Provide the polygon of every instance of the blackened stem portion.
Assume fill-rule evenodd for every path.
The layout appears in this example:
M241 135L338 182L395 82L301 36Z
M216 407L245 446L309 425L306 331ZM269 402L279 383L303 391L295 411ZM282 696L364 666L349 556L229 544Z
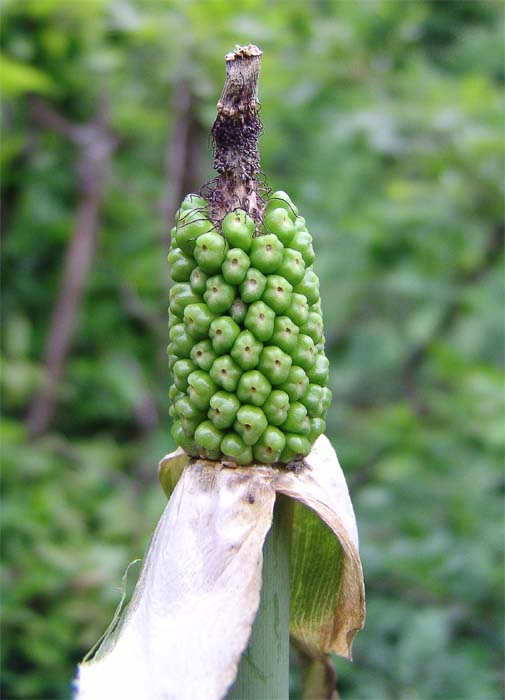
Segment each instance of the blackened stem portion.
M228 212L238 207L245 209L258 222L262 214L262 203L258 191L256 176L260 168L258 141L261 130L261 122L258 115L259 107L257 96L257 87L262 53L254 44L244 47L237 46L235 51L226 55L226 78L221 97L217 105L217 117L211 131L214 147L214 167L219 175L217 186L211 195L211 215L217 224Z

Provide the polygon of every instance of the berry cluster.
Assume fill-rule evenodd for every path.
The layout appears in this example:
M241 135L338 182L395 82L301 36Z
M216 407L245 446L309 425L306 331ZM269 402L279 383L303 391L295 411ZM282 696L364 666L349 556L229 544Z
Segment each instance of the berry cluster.
M173 379L170 395L174 439L188 454L213 459L230 458L238 464L287 462L305 457L316 439L325 429L325 415L331 401L331 391L327 388L328 362L325 353L318 278L312 269L314 254L311 235L286 192L275 192L266 204L263 224L258 232L254 221L240 208L227 214L218 232L208 216L208 201L196 195L187 195L177 214L177 225L172 231L172 245L168 256L173 282L170 292L168 357Z

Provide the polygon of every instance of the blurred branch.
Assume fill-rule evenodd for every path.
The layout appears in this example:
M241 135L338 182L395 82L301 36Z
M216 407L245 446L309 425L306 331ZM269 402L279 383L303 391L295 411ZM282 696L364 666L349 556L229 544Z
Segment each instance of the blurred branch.
M43 362L45 369L45 381L40 390L36 393L28 410L27 423L29 433L33 436L40 435L48 429L55 411L56 391L70 346L95 248L95 241L103 190L112 152L118 142L108 129L105 103L100 103L94 120L83 125L71 123L39 97L31 97L30 102L33 117L39 124L64 136L80 148L77 163L79 186L78 201L74 229L66 252L59 292L53 310L43 355Z
M169 228L172 228L174 215L184 195L195 190L200 180L200 153L201 129L196 119L196 99L187 80L182 78L175 86L172 108L174 123L170 140L167 147L165 158L166 180L165 192L160 207L163 218Z

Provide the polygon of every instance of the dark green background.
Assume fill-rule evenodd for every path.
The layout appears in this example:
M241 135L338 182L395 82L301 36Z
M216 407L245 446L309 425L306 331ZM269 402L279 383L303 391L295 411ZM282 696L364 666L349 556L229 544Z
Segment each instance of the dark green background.
M327 428L348 478L358 518L368 597L368 622L354 644L354 664L336 659L340 693L345 700L494 700L502 695L503 403L503 6L501 2L404 0L326 2L82 0L3 1L2 43L3 121L3 348L2 352L3 570L2 698L68 698L74 667L112 618L127 562L141 555L165 502L155 474L158 459L172 448L168 411L168 374L164 359L168 289L166 193L185 186L181 172L165 167L178 125L191 122L191 153L186 176L201 184L212 176L207 138L224 76L223 55L237 43L256 42L264 51L260 90L263 123L262 165L272 188L288 190L314 234L334 397ZM57 395L57 412L46 430L35 439L27 436L26 415L44 379L43 349L80 198L76 146L36 121L28 93L37 94L71 122L89 121L103 103L117 143L103 196L96 250ZM177 122L178 89L189 85L192 108Z

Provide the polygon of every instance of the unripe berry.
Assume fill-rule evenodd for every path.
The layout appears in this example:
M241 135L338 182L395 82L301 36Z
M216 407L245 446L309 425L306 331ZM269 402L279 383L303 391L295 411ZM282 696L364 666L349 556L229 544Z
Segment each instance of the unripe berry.
M191 287L195 293L200 295L204 295L206 288L206 282L209 276L205 273L198 267L194 267L191 273L190 278L190 283Z
M229 351L232 347L236 339L240 332L240 327L228 316L222 316L213 320L209 328L209 334L213 348L218 354L223 354Z
M266 212L270 212L273 208L284 208L288 213L291 219L295 221L299 211L287 193L281 190L279 190L271 194L266 207Z
M263 348L259 359L258 368L272 385L278 385L283 383L288 376L292 363L292 358L278 347L271 345Z
M262 301L266 303L276 314L281 314L287 310L290 304L293 288L291 284L282 276L276 274L274 275L268 275L265 290L262 296Z
M253 334L250 331L246 330L240 333L236 339L230 353L231 356L240 367L245 371L254 369L258 363L263 346L261 342L257 340Z
M210 399L216 390L217 388L214 382L208 373L201 370L195 370L189 375L187 380L188 384L188 395L192 404L201 410L208 410Z
M291 296L291 302L285 314L290 317L298 327L307 322L309 311L309 307L305 296L294 291Z
M262 301L256 301L249 306L244 322L245 327L252 332L259 341L264 342L269 340L273 333L274 327L275 312Z
M286 278L291 285L297 285L303 278L305 271L305 264L301 252L292 248L284 248L283 255L281 263L277 269L276 273Z
M204 233L204 234L198 237L194 250L194 256L197 263L203 271L209 274L216 274L221 268L226 252L226 243L224 238L215 231Z
M203 298L211 312L215 314L221 314L229 309L235 298L235 287L225 281L223 275L215 275L208 278L206 282L206 289Z
M179 248L177 247L168 254L168 262L170 266L172 280L175 282L182 282L189 281L192 272L195 266L195 262L192 256L187 255Z
M281 427L284 433L308 434L310 430L310 424L307 415L307 409L301 402L293 402L290 406L285 420Z
M283 246L281 242L275 234L266 234L254 238L251 248L250 255L251 265L265 274L273 273L282 262Z
M319 284L319 280L316 274L311 270L307 270L304 275L303 280L295 287L294 292L302 294L306 297L309 306L319 301L320 295Z
M252 303L260 299L266 286L266 276L261 272L255 268L249 268L247 272L244 280L240 285L239 290L243 301L247 303Z
M262 373L256 370L253 370L243 373L239 380L236 392L237 396L242 403L251 404L258 406L262 406L271 391L271 385Z
M225 280L230 284L238 285L238 284L242 283L250 266L250 260L247 254L239 248L232 248L227 252L222 265L222 273Z
M244 211L239 209L227 214L222 223L222 232L231 247L235 248L239 248L246 252L250 250L253 235L255 228L255 223Z
M210 408L208 412L208 417L217 428L224 429L231 427L234 423L237 412L240 407L240 402L234 394L223 391L218 391L210 398Z
M193 362L190 359L184 358L176 361L172 370L174 379L174 383L177 389L178 389L182 392L186 391L188 387L188 377L196 368Z
M238 411L234 425L234 429L242 438L247 445L254 445L267 426L267 420L261 408L251 405L242 405Z
M311 448L311 444L307 437L302 435L291 433L285 433L286 443L284 450L281 454L280 461L287 463L294 460L298 460L302 459L308 455Z
M306 406L309 418L321 417L324 411L323 405L325 396L325 389L317 384L309 384L308 388L299 401Z
M242 438L234 432L225 435L222 440L221 445L221 450L223 454L233 459L238 465L248 465L252 460L252 449L250 446L246 445Z
M219 385L228 392L234 392L242 373L240 368L229 355L224 355L215 359L210 371L210 375L214 382Z
M195 243L201 235L205 235L213 229L213 225L204 213L192 210L184 215L177 224L176 228L175 239L177 244L186 254L191 255L195 249Z
M311 337L301 333L299 333L297 344L293 352L293 362L301 367L305 370L309 370L315 364L316 354L314 343Z
M174 314L180 317L183 316L184 310L187 305L197 303L202 301L201 297L193 292L189 283L185 282L181 283L177 283L172 286L169 293L170 308L170 313Z
M281 425L286 419L289 408L289 397L287 393L281 390L273 390L268 397L262 407L269 423L270 424L276 426Z
M315 255L312 243L312 237L308 231L304 230L297 230L291 242L290 247L296 249L302 254L306 267L312 265L315 259Z
M210 420L204 420L198 427L195 432L195 442L201 447L210 452L215 452L219 450L221 442L223 438L223 432L216 427Z
M184 310L184 325L192 337L196 340L207 338L210 325L215 316L209 309L206 303L191 303Z
M309 311L308 317L306 323L300 327L300 332L310 336L314 342L316 344L322 340L323 334L323 327L322 318L320 314L313 311Z
M274 321L274 331L270 341L271 344L279 347L279 348L290 355L296 346L299 330L298 326L287 316L277 316Z
M199 457L199 449L197 445L193 439L187 437L184 432L181 425L180 421L175 421L172 427L171 432L173 437L176 444L182 447L185 452L191 456L195 457Z
M295 229L294 224L285 208L278 208L270 209L265 217L264 222L266 230L276 235L284 246L288 246L290 243L295 233Z
M217 356L217 354L213 348L209 339L205 339L193 345L190 355L192 360L197 367L209 373L211 367Z
M306 373L302 367L294 365L290 369L286 380L279 388L288 394L290 401L298 401L305 393L309 385L309 380Z
M317 354L315 362L313 366L307 373L310 382L321 385L325 387L328 381L329 367L329 362L327 358L323 353Z
M245 318L247 312L248 306L238 297L236 297L233 302L229 310L229 314L234 321L238 324L242 324Z
M279 429L272 426L267 426L267 427L254 446L253 451L254 459L259 462L268 464L277 462L285 446L286 441L283 433Z

